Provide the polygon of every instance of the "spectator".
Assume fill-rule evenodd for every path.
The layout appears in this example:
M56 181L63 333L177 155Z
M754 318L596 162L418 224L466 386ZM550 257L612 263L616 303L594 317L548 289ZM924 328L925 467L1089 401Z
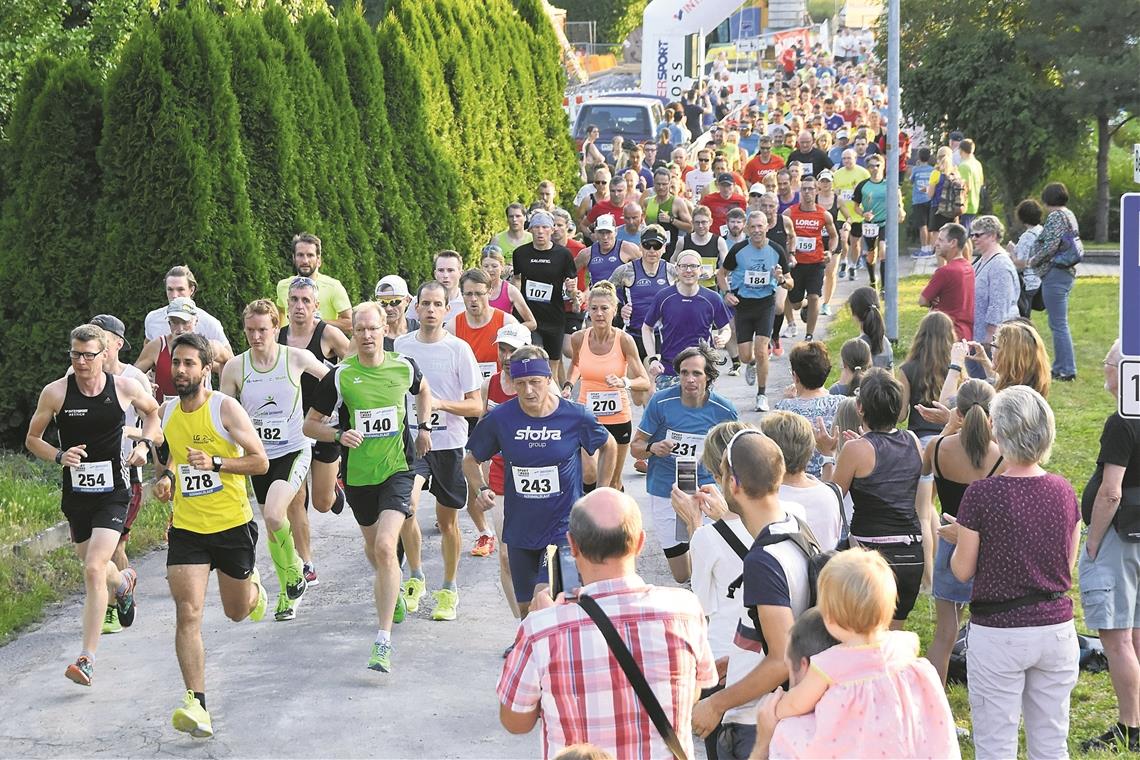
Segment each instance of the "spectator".
M953 325L949 317L939 312L931 312L922 319L911 343L907 359L900 365L898 375L903 391L902 416L899 421L906 419L908 429L917 436L923 448L942 431L941 425L925 421L918 412L916 406L931 406L939 398L951 360L951 350L955 340Z
M950 148L943 146L938 149L935 159L935 166L929 177L926 194L930 197L931 208L929 226L929 233L938 232L945 224L958 221L957 216L943 216L937 212L943 191L949 178L959 178L958 172Z
M981 380L972 379L963 384L959 390L949 429L953 431L938 437L925 447L923 458L923 476L933 476L943 516L956 517L965 488L975 481L1003 470L1004 461L990 430L989 407L995 393L992 386ZM945 685L950 655L958 637L961 608L970 601L972 583L957 581L950 569L950 556L954 546L939 537L933 569L933 594L935 601L936 627L927 655ZM936 524L947 524L947 519Z
M898 600L894 611L892 627L900 630L916 601L920 585L933 560L930 514L918 510L926 504L916 503L916 493L922 468L920 447L914 434L895 427L901 412L902 386L885 370L873 367L863 378L856 401L865 434L845 444L835 464L825 468L825 474L853 499L854 509L850 529L853 542L881 553L894 571L898 588ZM817 445L826 457L834 457L838 437L818 424L816 428Z
M1096 469L1085 488L1082 501L1082 516L1089 528L1085 549L1079 556L1079 580L1085 625L1098 631L1106 654L1118 705L1118 721L1104 733L1081 743L1081 751L1116 751L1120 745L1132 753L1140 752L1140 653L1136 642L1140 640L1140 597L1140 543L1136 542L1136 516L1140 506L1140 421L1121 417L1115 412L1104 422ZM1121 357L1120 342L1115 341L1104 361L1104 386L1113 399L1117 398Z
M1048 397L1050 387L1049 362L1043 341L1033 324L1019 320L1007 322L999 328L991 344L993 359L989 360L979 344L971 343L970 347L983 366L988 380L992 381L998 391L1014 385L1025 385L1031 387L1043 396ZM966 351L959 342L952 351L950 373L954 373Z
M968 259L967 234L966 229L957 223L949 222L938 231L934 244L940 263L939 267L934 273L919 297L919 305L947 314L953 321L956 337L961 340L971 340L973 336L975 305L975 272Z
M806 556L790 541L769 542L772 536L798 532L799 505L784 505L777 496L784 469L782 454L776 444L758 431L746 429L735 435L727 446L719 475L724 495L714 487L704 487L698 496L706 513L719 514L729 509L740 516L750 534L757 536L743 563L743 602L746 611L738 626L737 646L730 656L725 689L699 702L693 709L693 731L706 737L723 720L724 724L718 745L718 757L725 759L747 758L755 741L756 699L777 689L789 677L785 653L789 632L795 620L808 607L809 593Z
M1068 596L1080 538L1080 514L1074 490L1065 478L1046 472L1040 465L1047 462L1055 437L1054 414L1043 397L1031 388L1016 385L999 392L990 406L993 433L1008 469L1001 475L975 481L966 489L956 517L938 533L955 546L949 565L958 581L973 580L967 662L974 744L977 756L1011 758L1018 754L1018 728L1023 718L1028 757L1067 757L1070 694L1078 678L1079 647L1073 621L1073 602Z
M973 218L978 214L982 191L985 183L983 167L974 155L975 146L973 140L963 139L959 145L961 160L957 162L957 171L966 185L965 210L961 217L961 223L968 230L972 229Z
M990 344L1000 324L1018 316L1017 306L1020 295L1020 284L1015 267L1007 252L1001 247L1001 240L1004 234L1004 226L995 216L977 216L970 231L971 239L979 256L974 265L974 315L973 338L984 347L987 354L990 350ZM971 377L984 378L981 363L968 357L968 369Z
M839 757L850 758L917 757L956 758L960 756L953 716L936 673L928 662L918 657L919 643L916 633L888 630L897 592L894 578L885 560L877 552L853 549L833 557L821 571L819 579L819 611L828 630L840 643L812 657L811 669L785 694L779 690L762 701L759 711L764 723L775 720L771 750L774 757ZM814 720L791 722L789 718L812 715Z
M825 427L830 428L835 412L843 397L830 394L824 386L832 368L826 346L823 342L813 341L796 344L788 357L793 381L790 393L786 392L785 397L775 405L775 410L792 412L804 417L814 426L819 419ZM820 477L823 465L823 455L813 450L805 468L808 475Z
M1063 382L1075 381L1077 370L1068 321L1069 299L1076 276L1075 264L1067 266L1055 263L1056 255L1064 249L1080 245L1079 228L1076 218L1068 207L1069 193L1064 184L1056 182L1046 185L1042 192L1042 201L1047 215L1042 231L1033 246L1030 265L1041 279L1041 291L1053 340L1054 358L1052 368L1052 377Z
M812 425L805 416L786 411L777 411L763 416L760 429L780 447L785 462L785 472L779 492L781 501L797 503L803 507L807 522L821 547L826 550L838 547L842 533L844 519L841 495L833 484L824 483L807 473L805 469L816 450Z
M854 396L864 372L871 367L871 352L868 343L860 338L851 338L844 342L840 354L842 366L839 381L832 385L829 390L830 394L846 397Z
M1036 199L1025 199L1016 208L1016 218L1025 227L1016 244L1012 242L1007 244L1007 248L1019 273L1021 291L1018 305L1020 316L1029 319L1036 303L1039 310L1044 310L1044 305L1040 295L1041 279L1029 263L1032 256L1034 244L1041 233L1043 228L1044 209Z
M543 757L549 757L567 746L588 742L617 757L671 758L662 736L639 721L630 720L629 709L644 710L627 679L617 668L600 630L578 604L562 600L553 603L548 593L540 593L518 632L513 649L505 661L498 687L501 724L512 733L528 733L541 718L543 726ZM636 559L645 543L639 507L628 495L604 487L579 499L570 513L568 539L582 583L581 593L590 595L611 619L618 619L628 647L673 726L687 755L694 752L688 726L699 689L717 683L715 664L707 640L707 627L696 598L688 590L650 586L636 573Z
M852 314L862 331L860 338L866 342L872 351L872 366L890 370L893 366L894 360L892 346L885 336L885 326L883 320L879 295L874 288L865 286L854 290L847 301Z

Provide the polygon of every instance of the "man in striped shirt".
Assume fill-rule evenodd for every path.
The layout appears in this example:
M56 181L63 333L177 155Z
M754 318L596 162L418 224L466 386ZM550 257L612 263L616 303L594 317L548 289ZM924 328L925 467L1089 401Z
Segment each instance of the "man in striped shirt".
M707 637L707 626L697 598L686 589L649 586L636 572L636 558L646 542L638 506L631 497L610 488L601 488L580 499L572 508L569 524L569 544L581 578L582 588L567 588L566 596L553 603L547 593L536 594L531 614L521 623L514 647L506 661L497 690L502 725L512 733L528 733L541 717L543 758L551 757L567 745L588 742L619 758L673 758L591 617L575 601L579 592L592 596L621 633L674 728L687 755L692 756L691 710L702 688L714 685L719 678Z

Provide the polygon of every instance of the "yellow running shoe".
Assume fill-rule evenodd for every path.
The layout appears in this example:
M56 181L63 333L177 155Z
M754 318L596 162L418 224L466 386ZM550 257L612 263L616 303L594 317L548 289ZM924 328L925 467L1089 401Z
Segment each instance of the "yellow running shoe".
M185 694L182 706L176 709L172 716L172 725L176 730L187 733L196 738L210 738L213 734L211 716L199 702L192 691L188 690Z
M448 621L455 620L457 616L458 592L450 589L441 589L433 592L436 603L432 613L432 619L436 621Z
M120 632L124 629L119 620L117 607L112 605L107 607L102 628L102 634L112 634Z
M258 569L255 567L252 572L250 578L251 582L257 587L259 596L258 600L256 604L249 614L249 619L255 622L262 620L266 614L268 600L267 593L261 582Z
M414 613L418 611L421 598L426 594L426 585L424 580L412 577L403 583L402 588L402 595L405 603L407 613Z

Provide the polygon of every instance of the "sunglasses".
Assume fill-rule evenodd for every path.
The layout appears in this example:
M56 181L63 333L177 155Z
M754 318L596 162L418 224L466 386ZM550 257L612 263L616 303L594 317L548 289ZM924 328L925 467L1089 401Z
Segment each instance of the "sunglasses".
M393 297L383 298L377 298L377 302L383 307L393 307L401 305L403 302L403 297Z
M660 250L664 248L664 244L656 242L643 242L642 247L649 250Z
M726 447L725 451L728 467L734 478L736 478L736 472L732 460L732 450L733 446L740 437L751 434L763 435L762 432L753 428L744 428L735 433L729 441Z
M982 237L983 236L989 233L983 232L971 232L970 234L969 232L969 237L973 239Z
M317 284L312 278L302 276L298 276L293 279L290 284L290 287L297 287L302 286L315 288Z

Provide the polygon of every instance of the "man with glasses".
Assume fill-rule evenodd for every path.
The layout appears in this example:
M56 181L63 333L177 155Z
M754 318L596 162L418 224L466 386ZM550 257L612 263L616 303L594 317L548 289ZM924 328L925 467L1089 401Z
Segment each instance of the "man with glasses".
M654 171L653 192L645 202L645 217L648 224L661 226L667 236L664 258L668 261L678 246L682 233L689 233L693 230L691 213L688 202L684 199L672 193L672 174L670 168L662 167Z
M887 219L887 184L884 173L884 157L874 154L867 159L867 168L871 176L857 185L854 192L853 199L857 216L862 219L861 230L861 238L866 260L870 286L875 287L877 283L874 265L879 262L883 281L886 277L885 242L885 227ZM898 222L900 226L905 220L905 212L900 188L896 201L898 205Z
M697 152L697 167L684 176L684 182L689 191L689 196L695 200L701 198L704 194L706 189L713 185L715 178L712 168L713 152L706 147Z
M392 351L394 340L398 337L418 329L420 323L414 318L415 312L411 306L412 298L406 281L398 275L387 275L377 283L374 293L375 300L381 307L387 326L384 341L384 350Z
M498 233L492 237L491 242L498 245L507 263L510 264L514 249L520 245L531 242L532 236L530 232L525 229L526 209L521 203L511 203L506 209L507 229ZM553 191L553 184L550 182L550 190Z
M94 659L110 598L114 599L120 624L129 626L134 620L134 592L137 576L132 567L120 571L112 560L125 526L131 498L128 468L143 464L147 445L163 443L157 404L147 389L130 377L114 375L106 370L106 340L104 328L89 323L71 331L69 356L73 372L43 387L24 444L36 458L62 466L61 508L69 524L70 537L83 564L86 596L82 616L82 646L79 658L66 669L67 678L86 687L92 682ZM142 420L142 437L129 456L124 458L125 410L131 406ZM43 440L44 432L53 421L57 427L59 446Z
M164 278L165 291L168 303L177 298L194 298L198 289L198 282L188 266L173 266L166 274ZM198 331L207 338L228 346L229 342L220 321L202 309L198 309ZM152 310L146 316L144 321L145 341L152 341L168 333L166 306Z
M345 475L347 498L364 538L365 554L375 572L373 591L379 628L367 668L387 673L391 671L391 630L397 607L404 609L401 591L401 574L396 549L400 533L411 513L411 493L415 477L411 466L417 456L421 457L431 449L430 421L413 427L407 415L407 394L414 396L418 419L431 420L432 394L415 360L383 349L387 323L380 306L374 302L364 302L353 309L353 341L356 351L320 382L313 408L309 411L304 424L304 433L315 440L338 443L347 449ZM326 421L337 412L340 420L335 426Z
M700 205L693 210L693 232L688 235L684 243L685 249L695 251L700 255L702 264L699 284L712 290L717 287L716 272L728 251L726 242L721 236L711 231L714 227L713 213L708 206Z
M290 284L288 294L287 323L278 331L277 342L292 348L306 350L327 367L331 369L350 352L350 341L342 330L329 328L329 324L318 318L319 296L315 280L297 276ZM340 513L344 505L344 492L337 482L341 448L334 443L315 442L312 446L309 474L314 508L318 511ZM303 488L289 504L288 515L296 548L303 562L303 571L307 584L315 587L319 582L312 555L307 505L308 489ZM306 415L314 402L319 379L311 374L305 373L300 376L302 410Z
M319 272L322 262L322 251L321 240L315 235L306 232L297 235L292 239L294 268L297 276L309 278L315 282L320 300L320 318L347 333L351 328L351 301L343 285L336 279ZM276 302L279 309L283 312L287 310L289 288L294 278L288 276L277 283Z
M156 399L161 402L177 398L178 394L173 377L172 364L172 344L174 339L183 334L197 333L198 308L191 298L180 297L171 301L166 308L168 327L168 334L150 341L143 348L134 366L142 372L154 371L153 385ZM229 344L209 339L213 364L206 368L206 387L210 387L211 369L220 374L226 362L234 356Z
M478 366L481 378L485 381L502 369L497 339L498 333L504 326L519 324L513 315L491 307L489 303L489 277L481 269L472 269L465 272L459 279L465 310L445 325L447 331L471 348ZM471 508L477 495L469 482L466 502L472 521L479 533L470 554L481 557L490 556L495 550L496 537L481 510ZM478 415L469 415L467 421L471 430L477 422ZM526 326L528 331L536 326L533 319ZM439 392L438 386L429 375L429 379Z
M700 285L701 260L699 252L687 250L679 254L676 260L678 283L657 293L645 317L642 327L642 340L648 353L647 368L660 390L675 384L680 380L673 359L685 349L710 340L714 348L723 349L731 337L731 317L724 302L716 292ZM659 328L662 339L659 355L656 332Z

